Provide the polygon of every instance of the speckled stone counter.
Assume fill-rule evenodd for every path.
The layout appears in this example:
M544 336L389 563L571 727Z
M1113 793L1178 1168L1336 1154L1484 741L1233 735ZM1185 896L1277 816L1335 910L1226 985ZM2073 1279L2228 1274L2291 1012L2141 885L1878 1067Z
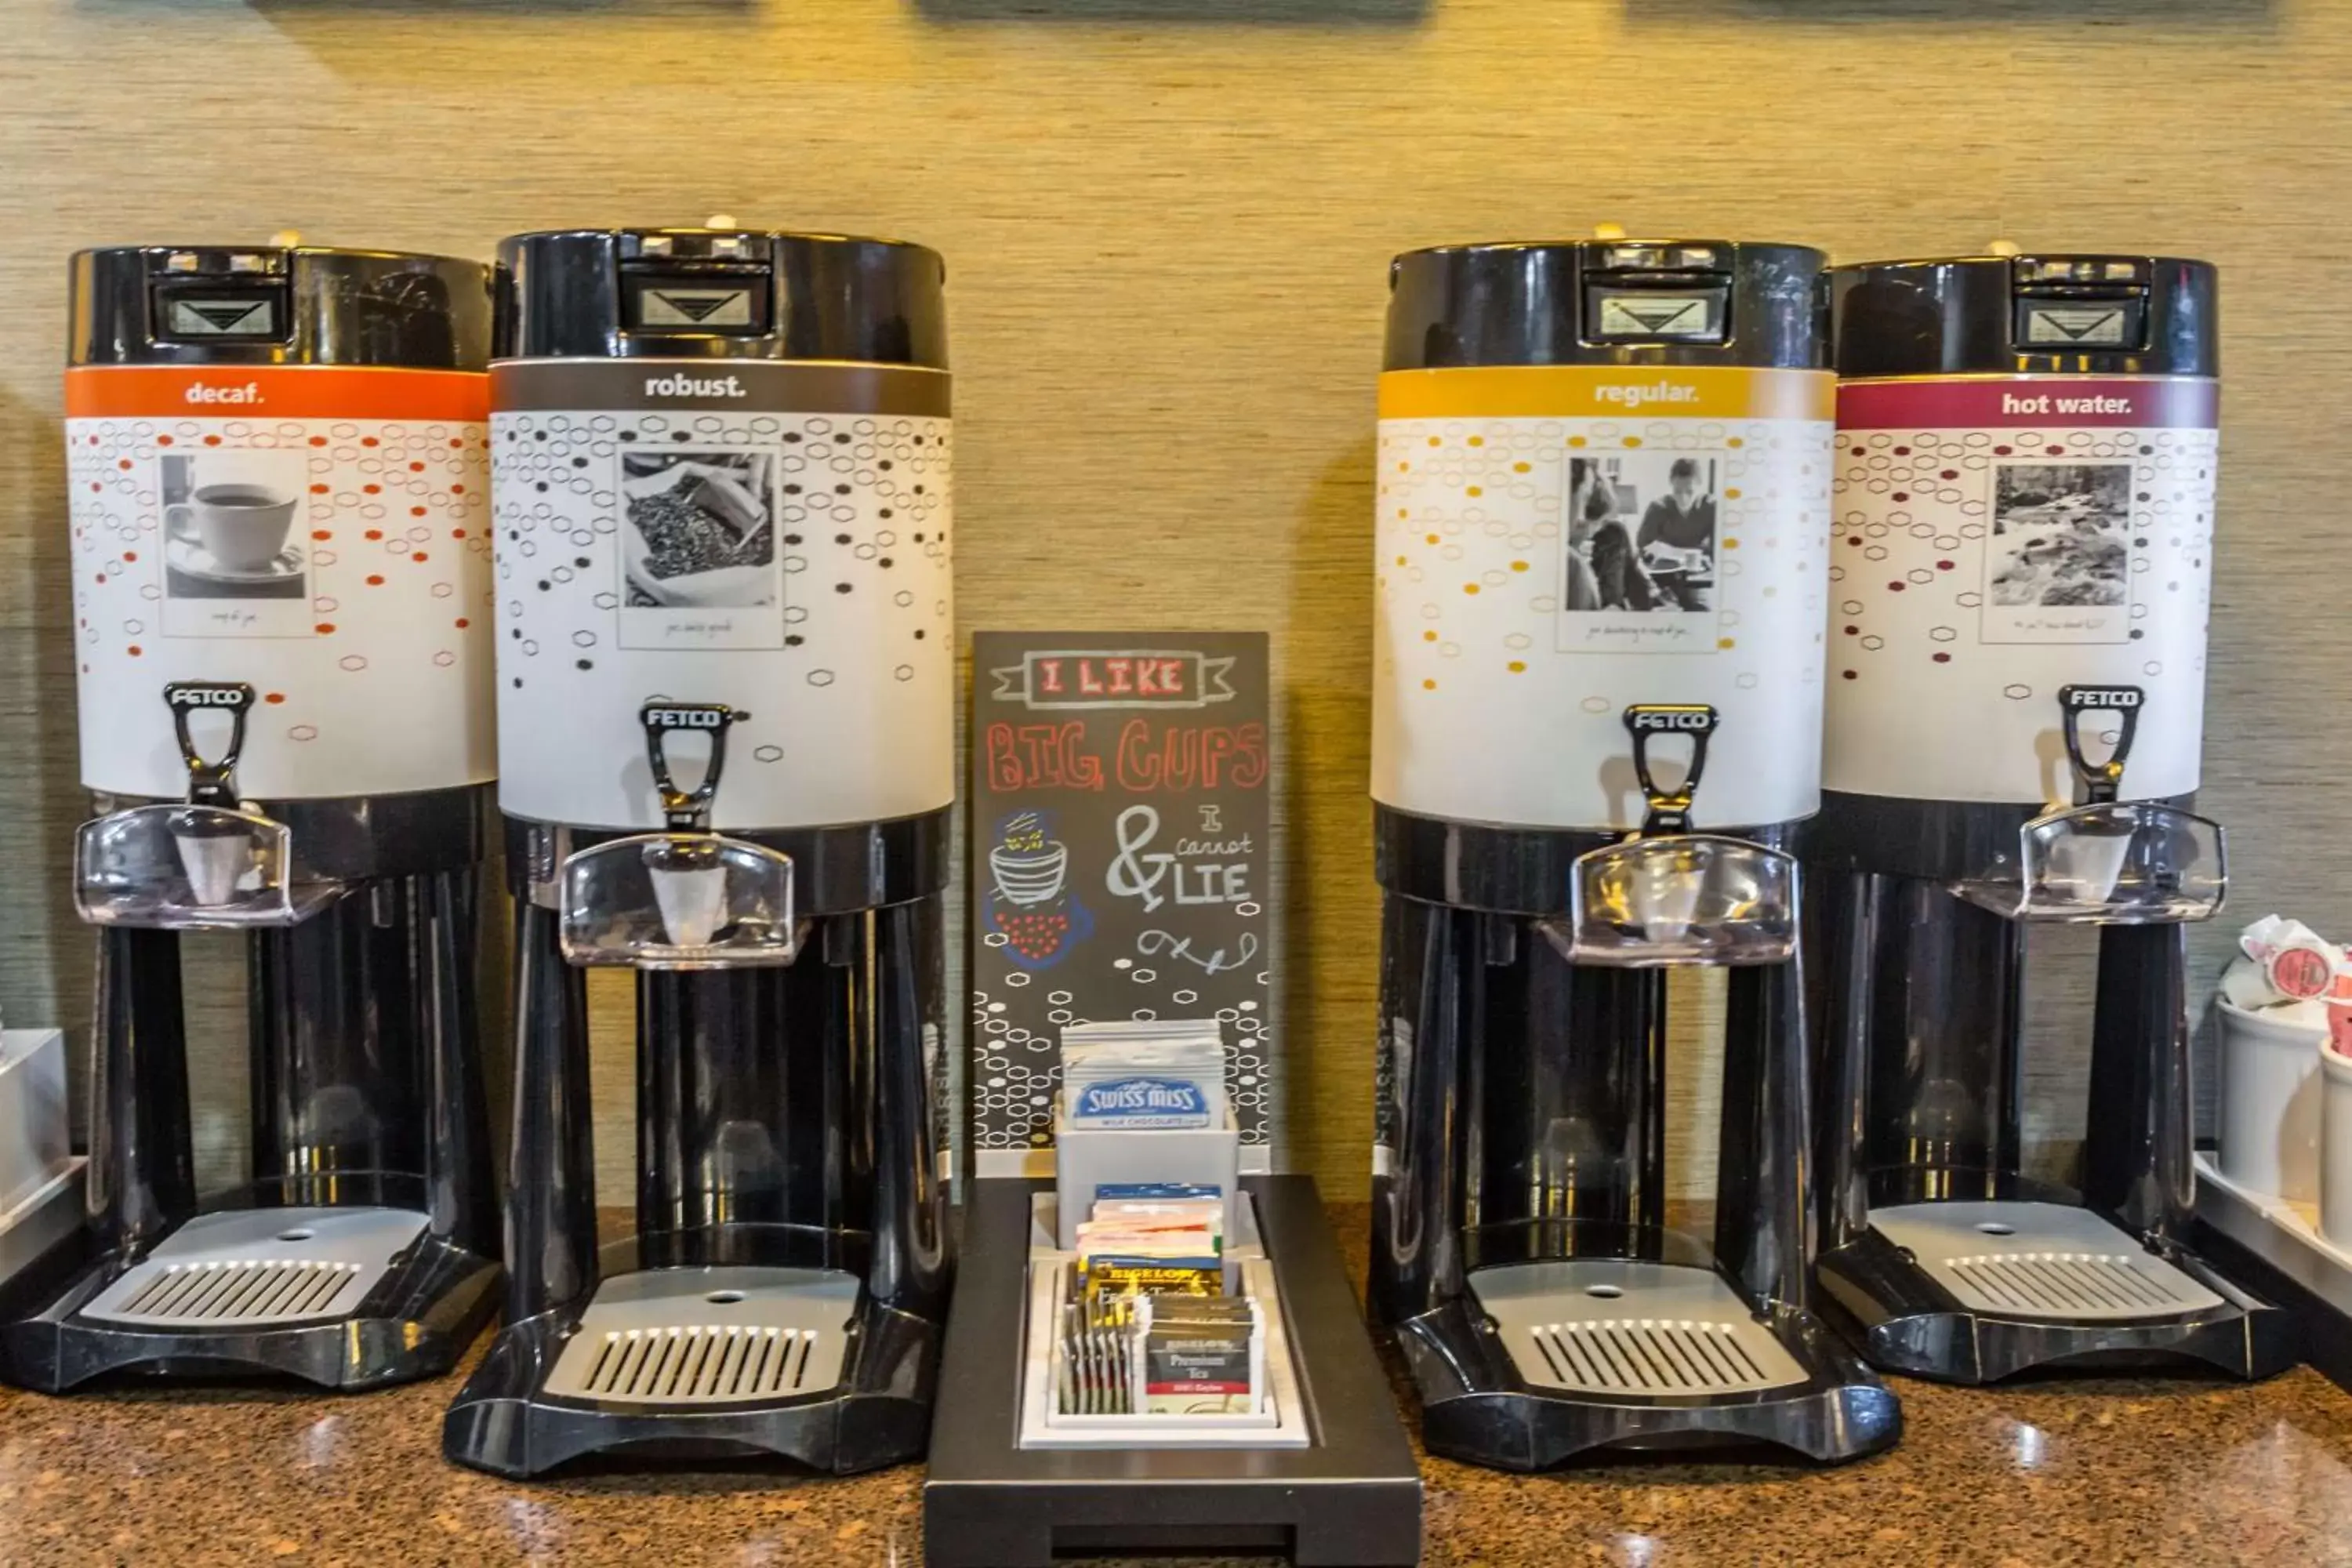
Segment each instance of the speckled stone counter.
M1826 1473L1757 1466L1630 1463L1520 1479L1428 1460L1424 1562L1436 1565L1805 1563L2037 1567L2049 1564L2352 1564L2352 1398L2305 1369L2254 1387L2200 1381L2072 1380L1975 1392L1900 1382L1909 1426L1893 1453ZM331 1399L271 1387L168 1394L133 1388L58 1400L0 1391L0 1565L297 1563L390 1568L433 1564L917 1564L922 1558L919 1467L842 1480L784 1476L759 1467L715 1472L593 1473L523 1487L448 1466L438 1457L439 1417L457 1379L380 1394ZM1334 1211L1360 1270L1367 1213L1359 1206Z

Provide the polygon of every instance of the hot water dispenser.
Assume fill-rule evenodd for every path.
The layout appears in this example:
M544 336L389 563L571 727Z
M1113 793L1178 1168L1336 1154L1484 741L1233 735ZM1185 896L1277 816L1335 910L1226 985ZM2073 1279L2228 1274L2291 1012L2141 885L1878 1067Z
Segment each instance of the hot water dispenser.
M1984 1383L2033 1368L2189 1360L2256 1377L2291 1360L2285 1319L2187 1250L2192 1179L2186 925L2217 910L2227 886L2221 828L2191 810L2199 780L2217 452L2216 271L2207 263L2166 257L2064 253L1870 263L1834 273L1839 421L1823 808L1810 841L1808 963L1823 1039L1821 1281L1825 1303L1877 1366L1954 1382ZM2027 926L2037 921L2096 928L2096 993L2079 1177L2062 1185L2028 1174L2021 1124Z

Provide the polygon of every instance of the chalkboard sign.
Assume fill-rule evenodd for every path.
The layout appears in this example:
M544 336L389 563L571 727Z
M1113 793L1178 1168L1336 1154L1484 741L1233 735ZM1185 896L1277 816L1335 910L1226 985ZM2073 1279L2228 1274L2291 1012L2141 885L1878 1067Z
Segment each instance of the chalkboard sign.
M1270 944L1268 642L1264 633L979 633L974 639L970 835L972 1145L980 1175L1045 1173L1049 1163L1062 1026L1087 1021L1217 1018L1227 1040L1229 1091L1250 1168L1267 1168L1276 968Z

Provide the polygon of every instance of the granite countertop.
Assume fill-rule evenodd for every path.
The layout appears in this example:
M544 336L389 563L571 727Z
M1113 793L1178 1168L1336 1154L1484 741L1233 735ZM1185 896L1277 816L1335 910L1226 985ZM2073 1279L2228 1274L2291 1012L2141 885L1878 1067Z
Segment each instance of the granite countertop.
M1922 1565L2352 1563L2352 1398L2305 1368L2258 1385L2102 1377L1968 1392L1898 1379L1908 1430L1894 1452L1828 1472L1735 1464L1621 1463L1526 1478L1426 1459L1425 1562L1433 1564L1675 1564L1793 1563ZM459 1384L457 1376L398 1390L340 1398L253 1387L168 1394L131 1387L58 1400L0 1390L0 1565L297 1563L372 1568L520 1563L906 1565L921 1561L921 1469L914 1465L846 1480L789 1476L766 1468L579 1475L527 1487L449 1466L437 1451L441 1412ZM1336 1206L1333 1215L1360 1279L1368 1215L1362 1205Z

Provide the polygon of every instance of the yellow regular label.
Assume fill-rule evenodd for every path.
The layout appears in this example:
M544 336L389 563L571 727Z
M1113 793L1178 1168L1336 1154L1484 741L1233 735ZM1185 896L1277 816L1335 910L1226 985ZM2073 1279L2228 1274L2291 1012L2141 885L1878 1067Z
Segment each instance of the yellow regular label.
M1731 367L1654 368L1578 365L1476 367L1387 372L1380 379L1379 407L1381 419L1485 417L1771 419L1830 422L1834 416L1835 376L1828 371L1754 369Z

